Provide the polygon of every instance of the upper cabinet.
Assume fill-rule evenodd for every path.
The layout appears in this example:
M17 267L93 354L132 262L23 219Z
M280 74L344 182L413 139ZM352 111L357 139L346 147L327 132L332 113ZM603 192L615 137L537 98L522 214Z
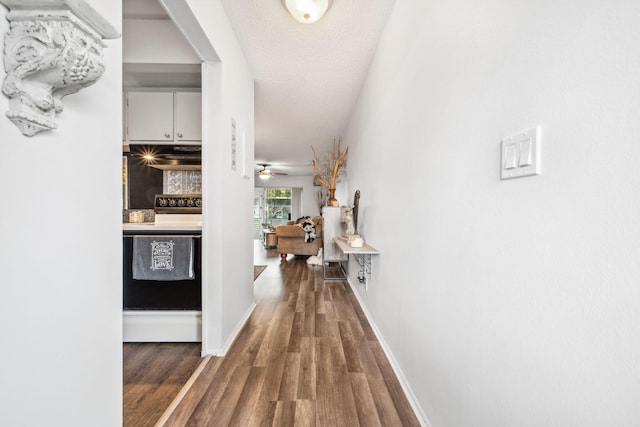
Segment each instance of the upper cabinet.
M163 92L128 92L127 101L127 132L128 140L133 141L174 141L174 96L172 92L167 93Z
M175 92L175 130L176 140L183 141L202 141L202 105L200 92Z
M201 98L201 92L141 92L129 91L127 95L127 141L153 141L157 143L168 142L187 142L192 143L201 141L201 125L202 121Z

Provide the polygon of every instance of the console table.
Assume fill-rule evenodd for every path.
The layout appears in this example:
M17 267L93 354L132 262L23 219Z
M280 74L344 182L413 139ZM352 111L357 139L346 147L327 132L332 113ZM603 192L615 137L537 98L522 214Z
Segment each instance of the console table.
M365 243L362 247L351 247L345 237L334 237L334 241L340 250L347 256L352 255L357 262L364 274L368 276L370 281L372 272L372 255L377 255L381 252ZM366 283L366 277L359 274L358 278L361 283Z

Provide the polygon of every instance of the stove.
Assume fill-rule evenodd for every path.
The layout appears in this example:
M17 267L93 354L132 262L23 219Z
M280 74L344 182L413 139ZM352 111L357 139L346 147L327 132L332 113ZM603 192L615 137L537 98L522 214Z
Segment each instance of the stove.
M201 214L202 210L202 194L159 194L155 196L154 205L154 209L156 213L156 222L158 214Z
M155 216L155 225L158 226L168 225L175 226L201 226L202 222L202 215L197 213L157 213Z

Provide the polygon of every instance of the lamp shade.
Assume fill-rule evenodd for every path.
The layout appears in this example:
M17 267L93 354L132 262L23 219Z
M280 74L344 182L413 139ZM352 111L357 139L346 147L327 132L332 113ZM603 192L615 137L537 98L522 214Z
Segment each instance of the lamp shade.
M302 23L308 24L316 22L323 16L330 6L331 0L282 0L282 2L293 18Z

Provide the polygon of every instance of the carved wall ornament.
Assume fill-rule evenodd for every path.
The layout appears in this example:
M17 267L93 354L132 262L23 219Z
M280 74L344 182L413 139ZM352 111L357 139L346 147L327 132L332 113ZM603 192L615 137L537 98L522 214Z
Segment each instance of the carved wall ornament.
M10 100L7 116L21 131L24 135L31 136L39 132L56 128L55 116L63 110L62 98L94 84L106 70L102 58L102 49L106 46L102 40L121 37L119 33L105 20L82 0L0 0L0 2L10 8L7 19L10 23L10 31L5 35L4 50L4 65L7 74L1 90Z

